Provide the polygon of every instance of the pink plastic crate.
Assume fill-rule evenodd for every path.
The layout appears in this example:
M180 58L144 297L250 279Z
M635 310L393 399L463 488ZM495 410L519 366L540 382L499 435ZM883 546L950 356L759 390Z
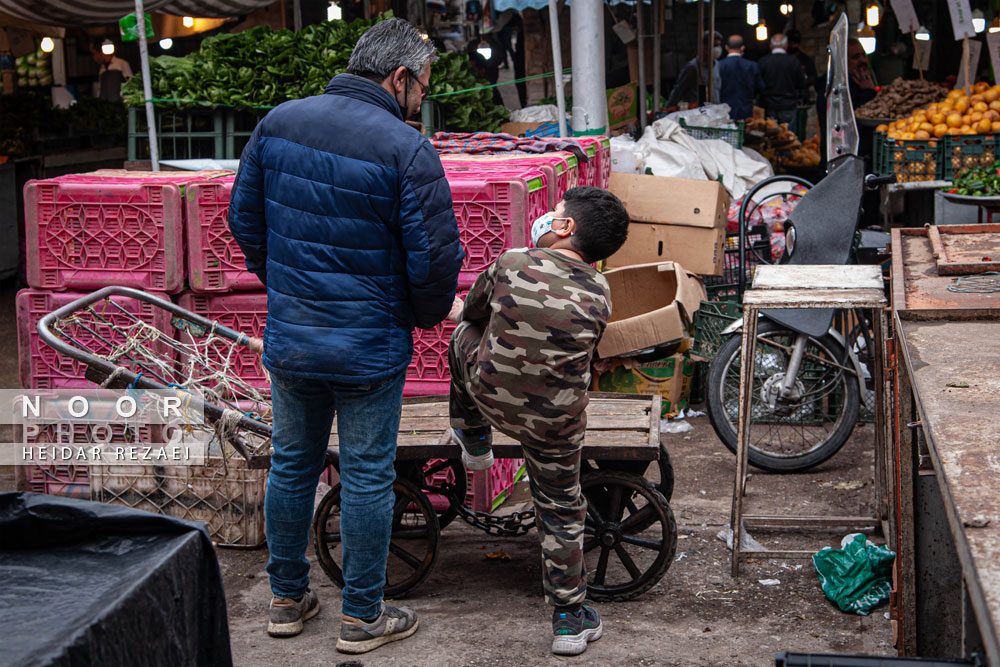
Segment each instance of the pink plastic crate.
M229 230L228 223L228 212L232 187L235 179L231 177L209 182L200 182L188 186L184 194L186 215L185 219L187 250L187 261L189 284L193 291L206 293L251 290L260 290L262 286L258 278L246 269L245 257Z
M413 329L413 357L407 371L407 377L403 396L440 395L448 394L450 389L450 373L448 361L448 349L452 335L457 325L447 320L430 329ZM460 298L464 299L468 293L468 288L459 289L457 293Z
M460 240L466 254L459 280L460 286L471 286L478 274L487 268L507 249L528 246L530 226L535 219L548 211L548 193L540 172L534 172L537 176L528 181L519 175L506 176L502 174L465 171L446 174L451 188L455 213L458 220Z
M477 511L491 512L505 500L511 488L524 474L524 459L497 458L490 469L485 471L474 471L469 473L472 492L472 510Z
M588 162L581 161L579 165L579 180L578 185L588 185L608 189L611 169L610 146L610 140L604 136L594 136L592 137L583 137L563 138L558 141L573 141L590 157Z
M101 169L91 172L63 175L50 180L61 182L75 182L79 183L88 182L92 183L113 181L122 182L171 183L181 186L205 180L233 176L232 170L168 171L153 172L149 171L136 171L121 169Z
M110 285L118 285L172 293L181 290L184 281L182 246L182 204L179 185L167 182L147 182L142 179L103 179L84 176L78 180L68 176L57 179L27 182L24 189L28 284L38 289L67 290L91 290Z
M446 173L479 172L515 173L530 180L529 170L542 173L548 194L548 208L553 210L566 189L566 173L554 163L547 161L531 163L506 154L488 155L445 154L440 156Z
M91 495L89 470L87 465L32 465L24 467L23 474L29 491L90 500ZM95 424L75 423L51 424L40 425L40 433L34 436L26 435L25 440L29 445L36 444L40 446L53 444L86 445L100 439L94 435ZM147 443L153 442L153 427L142 425L135 427L119 423L106 425L111 429L110 443L118 444ZM107 438L106 434L100 438Z
M226 326L251 336L262 337L267 319L267 296L265 292L221 294L220 295L187 293L180 296L178 303L181 307ZM230 360L230 367L236 375L252 386L267 390L271 387L265 376L260 355L242 347L234 360Z
M84 295L77 293L24 289L16 295L16 313L18 337L19 375L22 387L43 389L94 387L94 384L85 379L85 365L66 356L61 355L42 342L37 331L37 324L41 317ZM170 332L169 316L167 312L135 299L115 296L112 304L104 300L93 305L94 310L110 322L119 325L129 324L131 320L119 310L118 306L164 332ZM96 335L77 332L78 342L97 354L107 354L114 348L100 337L113 344L124 342L123 337L113 334L110 325L96 329ZM162 353L167 349L161 344L154 344ZM162 298L167 298L164 294L153 294ZM123 365L127 365L127 361L123 359Z

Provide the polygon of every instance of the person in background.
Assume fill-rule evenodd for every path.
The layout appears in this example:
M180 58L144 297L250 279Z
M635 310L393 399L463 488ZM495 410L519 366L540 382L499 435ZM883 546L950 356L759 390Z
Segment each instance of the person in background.
M247 268L267 287L268 313L263 342L263 364L270 373L273 408L272 456L265 497L265 530L270 555L267 567L272 594L266 631L272 636L295 636L320 609L316 593L309 588L310 563L306 557L316 489L323 468L335 414L338 422L341 493L340 531L344 581L338 651L357 654L412 635L419 626L415 611L385 604L383 594L394 507L394 467L404 385L412 353L412 328L432 329L451 312L463 257L450 189L438 155L427 139L403 121L419 112L438 52L430 42L405 20L387 19L366 30L354 48L345 74L335 76L321 95L285 102L269 112L256 127L242 155L229 209L228 226L245 256Z
M105 54L102 50L103 39L91 43L91 51L94 59L99 65L97 88L97 97L110 101L122 101L121 90L122 83L133 76L133 72L128 62L114 54Z
M783 33L775 33L770 40L771 52L760 59L759 65L765 88L760 98L767 117L773 118L780 123L794 124L796 117L796 110L803 98L803 92L806 85L806 75L798 58L788 53L788 39Z
M693 58L685 64L678 74L677 79L666 104L667 108L676 107L683 102L691 106L696 106L700 103L699 94L699 85L705 85L709 76L708 59L718 59L722 54L722 34L714 32L714 42L710 33L705 32L702 39L701 53L703 66L701 76L698 75L698 57ZM713 101L718 102L720 95L721 80L716 66L713 70Z
M818 76L814 58L801 50L801 32L794 28L787 31L786 35L788 39L788 53L796 57L799 61L806 76L806 87L805 92L807 96L811 87L817 93L821 80Z
M727 56L716 65L721 81L720 102L730 105L730 117L735 121L743 120L752 116L754 97L764 91L764 82L757 64L743 57L745 46L743 38L739 35L733 34L726 41Z
M872 78L868 58L859 40L853 38L848 41L848 60L849 88L852 104L855 109L873 99L876 95L875 84Z

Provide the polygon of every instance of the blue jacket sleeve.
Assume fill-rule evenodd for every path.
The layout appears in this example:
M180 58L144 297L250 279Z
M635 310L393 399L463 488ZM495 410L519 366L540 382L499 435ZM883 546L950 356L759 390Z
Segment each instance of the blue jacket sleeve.
M449 312L453 302L464 254L459 241L458 229L450 189L438 155L426 139L422 139L413 159L402 175L399 211L399 220L402 242L406 256L406 272L409 284L409 301L416 325L421 328L431 328L443 320Z
M267 228L264 216L264 175L259 156L260 138L263 121L255 129L242 153L238 172L232 191L228 219L230 231L245 256L247 269L254 274L266 285Z

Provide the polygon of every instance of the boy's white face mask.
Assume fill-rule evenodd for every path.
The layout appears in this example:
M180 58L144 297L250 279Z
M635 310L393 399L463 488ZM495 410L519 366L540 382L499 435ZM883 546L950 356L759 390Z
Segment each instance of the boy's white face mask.
M569 217L557 217L550 213L546 213L534 221L531 228L531 237L532 245L537 248L539 239L552 230L552 222L555 220L565 220Z

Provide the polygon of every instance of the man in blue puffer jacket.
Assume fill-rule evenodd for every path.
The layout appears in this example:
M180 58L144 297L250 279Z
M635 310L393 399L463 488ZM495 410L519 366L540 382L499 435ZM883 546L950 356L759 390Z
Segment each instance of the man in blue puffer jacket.
M407 22L392 18L372 26L357 42L346 74L335 76L322 95L283 103L261 121L243 152L229 212L230 229L245 254L247 266L268 288L268 309L263 360L272 377L273 452L265 502L266 535L271 557L267 565L272 591L268 631L274 637L301 633L302 623L318 613L319 601L309 585L309 564L305 556L314 498L336 412L340 445L341 503L340 531L343 550L343 615L338 650L358 654L412 634L418 626L415 612L388 606L382 600L392 516L395 449L406 370L412 355L412 328L432 328L450 314L463 257L450 190L438 156L425 137L403 121L419 111L437 55L434 47Z

